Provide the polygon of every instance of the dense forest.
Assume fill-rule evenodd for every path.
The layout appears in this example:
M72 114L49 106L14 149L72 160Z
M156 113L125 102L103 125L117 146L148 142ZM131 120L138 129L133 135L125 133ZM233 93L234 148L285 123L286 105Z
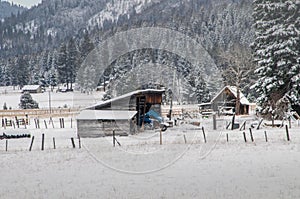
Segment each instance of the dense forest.
M53 0L41 2L41 4L23 12L6 18L0 22L0 75L1 79L0 85L10 85L21 86L27 84L40 84L44 86L54 86L61 82L72 89L72 83L76 82L77 70L89 52L102 41L119 31L142 27L162 27L178 31L189 36L202 45L222 72L223 77L220 81L224 84L236 84L235 79L227 75L228 70L231 70L229 56L223 56L228 53L234 56L234 52L250 52L250 45L254 40L252 9L252 0L191 0L187 1L173 0L133 0L115 0L111 1L105 0ZM197 97L198 102L206 102L216 90L209 87L209 82L199 74L191 72L188 81L191 87L188 93ZM120 68L124 69L126 64L134 57L143 57L152 52L145 50L133 52L123 56L114 62ZM176 60L175 65L185 60L180 57L166 52L158 52L159 56L164 58L169 62ZM249 87L254 82L250 72L249 78L243 79L240 86L247 94L251 95ZM103 75L103 82L112 80L115 75ZM248 65L243 70L252 71L254 65ZM81 90L88 90L88 82ZM159 63L159 60L153 60L152 63ZM183 63L182 66L188 66L188 63ZM235 59L243 59L242 56Z
M11 4L9 2L0 0L0 19L2 19L13 16L14 15L18 15L22 13L23 11L27 10L26 8L19 5Z

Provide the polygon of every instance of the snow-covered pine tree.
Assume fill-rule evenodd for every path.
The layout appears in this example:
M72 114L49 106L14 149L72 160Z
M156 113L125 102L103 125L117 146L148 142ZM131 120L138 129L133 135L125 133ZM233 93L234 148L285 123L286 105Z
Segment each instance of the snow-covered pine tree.
M259 104L263 109L262 113L267 114L274 112L277 109L276 102L284 97L288 97L292 103L299 103L297 96L299 96L299 75L300 71L299 60L299 27L297 24L297 18L299 15L299 0L254 0L253 3L254 12L253 13L255 33L255 40L252 45L254 53L255 60L258 66L255 72L259 78L254 87L259 96L258 101Z
M25 93L21 95L20 100L19 108L20 107L22 109L37 109L39 108L38 103L34 100L33 100L31 95L29 94L31 93L26 92Z

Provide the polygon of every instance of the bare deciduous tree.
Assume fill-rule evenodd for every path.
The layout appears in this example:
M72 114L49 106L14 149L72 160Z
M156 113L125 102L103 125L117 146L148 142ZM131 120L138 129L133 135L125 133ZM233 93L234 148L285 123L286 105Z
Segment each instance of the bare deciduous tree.
M235 110L237 115L240 114L240 92L241 88L250 87L253 82L254 84L254 80L253 76L255 68L255 64L253 62L253 58L251 53L250 48L247 48L238 44L234 44L233 46L226 51L220 51L219 55L223 63L223 74L222 74L224 81L225 84L228 85L236 86L237 92L237 97Z

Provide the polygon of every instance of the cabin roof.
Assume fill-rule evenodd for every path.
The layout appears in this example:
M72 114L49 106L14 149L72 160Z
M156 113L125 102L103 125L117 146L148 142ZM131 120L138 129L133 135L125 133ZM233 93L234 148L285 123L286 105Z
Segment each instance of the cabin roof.
M40 88L40 85L24 85L22 89L23 90L36 90Z
M132 96L137 95L151 93L157 93L161 94L166 91L162 90L156 89L146 89L144 90L137 90L120 96L113 98L109 100L103 101L88 107L85 109L94 109L96 107L103 107L116 101L123 99L128 98Z
M129 120L133 118L136 115L137 111L125 111L107 110L84 110L80 112L76 119L79 120Z

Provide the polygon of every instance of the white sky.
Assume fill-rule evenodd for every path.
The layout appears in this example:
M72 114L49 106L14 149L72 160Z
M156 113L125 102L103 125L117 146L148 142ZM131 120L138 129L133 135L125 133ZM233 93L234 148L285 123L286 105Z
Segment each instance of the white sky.
M27 7L29 8L35 5L36 5L42 1L43 0L8 0L6 1L13 2L15 4Z

